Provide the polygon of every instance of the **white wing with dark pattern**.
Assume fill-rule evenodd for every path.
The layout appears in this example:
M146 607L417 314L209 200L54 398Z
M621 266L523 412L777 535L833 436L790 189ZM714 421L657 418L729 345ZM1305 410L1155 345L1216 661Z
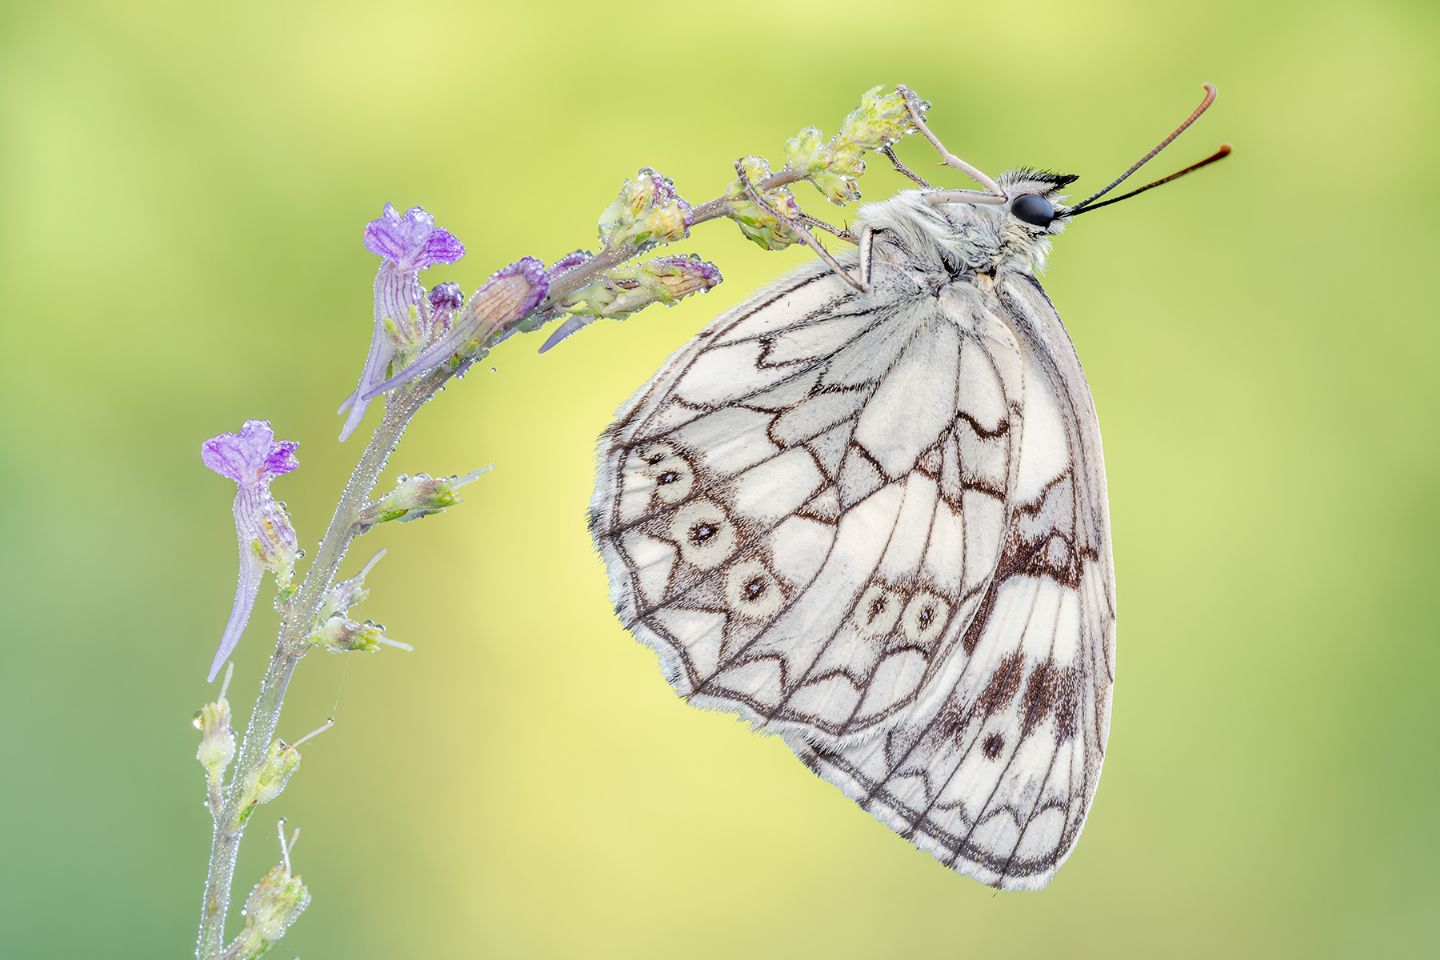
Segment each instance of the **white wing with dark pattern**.
M1072 848L1095 790L1108 728L1113 665L1114 608L1106 496L1098 428L1083 373L1062 324L1034 278L1009 272L983 284L972 274L919 270L902 246L879 248L869 291L859 295L820 264L802 270L712 323L631 400L602 439L591 529L610 571L612 596L624 624L659 653L668 680L693 704L733 711L784 737L806 763L891 827L953 868L1005 889L1043 886Z
M787 738L804 761L887 825L951 867L1004 890L1044 887L1075 845L1097 785L1108 732L1114 668L1115 609L1106 491L1098 425L1083 373L1061 321L1033 277L1013 275L998 282L994 303L1015 335L1023 360L1020 452L999 559L970 627L923 701L866 743L839 747L796 736Z
M880 264L868 294L856 294L823 267L805 269L714 322L629 403L602 440L600 475L592 517L593 534L610 568L613 598L625 624L660 653L668 679L693 703L738 712L765 728L834 746L864 741L913 708L963 643L996 568L1016 461L1021 356L1011 331L970 285L951 285L942 296L920 290L904 271Z

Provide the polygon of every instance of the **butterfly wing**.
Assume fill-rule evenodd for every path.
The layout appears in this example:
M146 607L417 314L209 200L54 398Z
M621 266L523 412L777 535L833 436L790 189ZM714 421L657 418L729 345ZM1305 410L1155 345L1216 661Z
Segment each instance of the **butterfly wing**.
M1019 472L1017 415L1023 371L1015 335L993 310L982 309L972 287L954 284L943 297L882 257L875 265L869 293L857 294L821 265L806 267L710 325L625 406L603 438L591 529L610 571L612 596L624 624L659 653L668 680L693 703L737 712L765 728L831 747L863 742L915 707L956 651L974 644L971 621L995 602L990 582L999 562L1011 488Z
M881 821L954 869L1004 890L1046 885L1077 840L1098 782L1108 732L1114 668L1115 605L1105 481L1098 425L1083 371L1059 317L1034 278L1011 275L998 283L989 304L1014 332L1022 369L1019 453L998 565L960 646L921 702L870 742L838 747L796 737L787 738L804 761Z

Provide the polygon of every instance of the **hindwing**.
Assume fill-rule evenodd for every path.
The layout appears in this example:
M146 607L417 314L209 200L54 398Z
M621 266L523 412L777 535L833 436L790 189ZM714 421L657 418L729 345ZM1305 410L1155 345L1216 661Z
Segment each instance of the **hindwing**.
M864 744L839 747L797 737L787 738L803 760L883 822L949 866L1003 889L1043 887L1073 848L1096 790L1108 732L1114 669L1114 592L1104 471L1097 420L1080 365L1057 314L1033 277L1011 277L998 284L998 302L1023 354L1024 421L1019 461L999 562L962 647L935 682L933 695Z

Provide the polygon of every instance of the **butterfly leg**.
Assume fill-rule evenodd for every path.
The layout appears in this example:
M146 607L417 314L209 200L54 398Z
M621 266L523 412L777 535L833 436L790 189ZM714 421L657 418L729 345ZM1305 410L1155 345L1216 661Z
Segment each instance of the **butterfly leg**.
M814 251L820 259L844 280L850 286L858 292L866 292L865 282L851 275L803 224L777 210L760 194L745 172L743 160L737 160L735 166L740 182L750 200L781 222L797 237ZM811 223L815 223L815 218L806 216L806 220Z
M938 152L944 165L960 171L985 187L985 191L961 190L951 190L937 191L926 196L929 201L936 204L958 202L981 204L1000 204L1006 202L1008 198L994 180L975 167L951 153L925 123L918 100L912 91L902 85L897 88L904 99L911 116L911 120L916 129Z
M802 211L797 220L811 228L820 229L838 238L853 243L857 242L855 236L847 229L838 228L827 222Z
M859 254L859 279L863 288L868 289L870 284L874 235L877 230L868 224L862 227L858 242Z
M926 190L934 190L934 186L914 172L898 158L891 145L882 146L882 151L890 161L897 171Z

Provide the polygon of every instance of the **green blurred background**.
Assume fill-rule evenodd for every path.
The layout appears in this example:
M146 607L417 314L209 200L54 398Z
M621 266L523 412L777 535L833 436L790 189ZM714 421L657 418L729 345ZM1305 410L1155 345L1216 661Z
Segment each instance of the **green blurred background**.
M1119 686L1104 782L1079 849L1046 892L999 896L917 853L800 766L781 743L680 703L613 618L584 527L594 440L621 401L704 322L804 256L763 253L717 222L686 245L721 263L728 281L708 298L591 329L543 358L516 340L424 411L391 467L447 474L497 464L447 516L374 534L348 566L388 545L365 609L417 652L302 663L280 731L292 738L335 715L285 795L256 818L236 882L243 892L275 858L274 817L305 828L295 859L316 901L277 953L286 957L723 957L1391 955L1434 949L1437 759L1435 590L1440 336L1433 321L1438 16L1434 4L1308 2L925 4L735 2L705 7L571 4L7 3L0 11L0 278L6 357L0 380L0 575L4 623L0 654L0 923L6 956L182 957L191 951L209 828L190 720L234 584L229 484L201 468L199 441L258 416L301 443L302 470L276 484L312 544L360 446L336 444L335 404L352 389L367 343L373 261L359 235L384 202L423 203L470 247L464 262L428 275L470 288L522 253L551 259L594 240L594 218L636 166L656 165L696 202L720 192L739 153L769 153L806 123L831 131L868 86L905 81L935 103L931 123L959 154L991 172L1022 162L1082 173L1086 190L1114 175L1191 109L1207 79L1222 90L1214 111L1154 167L1158 176L1231 140L1235 156L1213 170L1077 225L1058 244L1046 282L1084 357L1105 431L1119 588ZM233 700L242 722L276 625L266 609L239 650ZM902 184L881 162L861 186L881 198Z

